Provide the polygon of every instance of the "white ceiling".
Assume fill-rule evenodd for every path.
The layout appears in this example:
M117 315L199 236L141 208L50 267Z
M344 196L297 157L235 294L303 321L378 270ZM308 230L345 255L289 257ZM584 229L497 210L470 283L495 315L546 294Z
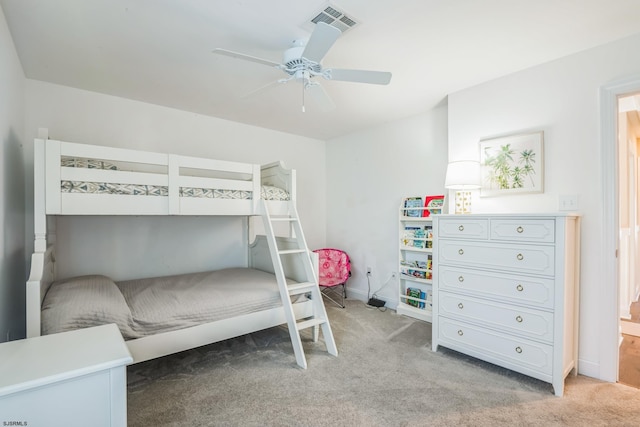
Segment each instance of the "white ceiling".
M307 100L305 113L301 112L302 92L300 84L288 83L244 97L248 93L283 76L283 72L266 66L210 53L215 48L229 49L278 62L292 40L309 36L303 25L328 2L315 0L0 0L26 76L34 79L147 102L325 140L382 123L424 112L444 100L447 94L522 69L640 32L640 0L337 0L330 2L358 21L359 25L341 36L323 60L324 66L389 71L394 74L388 86L330 81L321 81L338 108L325 114Z

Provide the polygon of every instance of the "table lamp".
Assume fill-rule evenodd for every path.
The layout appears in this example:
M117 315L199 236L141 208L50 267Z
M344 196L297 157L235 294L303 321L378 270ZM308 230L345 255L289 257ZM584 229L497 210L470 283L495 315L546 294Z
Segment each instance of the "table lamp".
M459 161L450 162L447 167L445 182L445 188L455 190L455 214L471 214L471 191L481 187L480 170L480 165L479 161L463 160Z

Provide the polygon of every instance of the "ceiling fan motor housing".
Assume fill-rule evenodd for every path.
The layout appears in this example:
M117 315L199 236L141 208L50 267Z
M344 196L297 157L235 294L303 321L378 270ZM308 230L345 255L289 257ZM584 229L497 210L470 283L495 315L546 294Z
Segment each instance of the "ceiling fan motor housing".
M304 78L304 71L308 71L307 76L319 74L321 71L321 65L315 62L310 61L302 57L302 55L305 49L305 44L289 48L284 52L282 64L285 66L284 71L288 74L300 78Z

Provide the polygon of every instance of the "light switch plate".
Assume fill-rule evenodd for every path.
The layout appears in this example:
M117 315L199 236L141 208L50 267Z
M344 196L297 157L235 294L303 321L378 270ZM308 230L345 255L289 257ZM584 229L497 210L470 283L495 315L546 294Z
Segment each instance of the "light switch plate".
M578 195L559 195L559 211L578 211Z

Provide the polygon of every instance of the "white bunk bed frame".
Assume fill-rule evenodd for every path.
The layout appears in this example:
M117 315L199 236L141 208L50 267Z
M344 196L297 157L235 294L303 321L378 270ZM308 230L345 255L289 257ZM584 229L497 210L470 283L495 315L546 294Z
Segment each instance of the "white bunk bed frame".
M280 162L262 166L249 164L88 145L50 140L41 134L34 147L34 211L35 239L30 274L26 287L27 337L41 336L41 306L49 286L56 280L55 255L55 232L50 215L230 215L246 216L260 215L260 188L262 184L284 188L290 194L290 201L266 201L271 215L285 214L296 196L295 170L286 170ZM275 308L191 327L130 340L126 343L136 363L287 323L282 307ZM161 196L65 193L61 191L61 180L153 185L168 186L168 196ZM60 167L62 156L131 163L144 167L165 168L163 172L149 172ZM179 197L179 187L221 188L252 191L252 200L204 199ZM248 267L275 273L266 237L259 235L249 247ZM306 277L302 267L291 261L283 264L285 275L297 281L303 281ZM308 301L293 304L296 319L313 316L312 302ZM189 175L194 169L226 175L233 174L242 178L217 178ZM278 246L284 249L295 247L295 238L278 237ZM316 273L317 269L317 255L310 251Z
M280 161L262 166L251 164L125 149L50 140L35 139L34 180L35 198L45 202L44 211L46 215L236 215L244 216L260 215L259 206L261 185L269 185L285 189L290 195L291 201L295 202L295 170L286 169ZM62 192L60 184L62 180L147 185L168 187L168 196L68 193ZM222 188L228 190L251 191L254 196L251 200L207 198L180 197L180 187L203 188ZM130 170L110 170L75 167L61 167L62 157L93 159L109 162L122 162L131 165ZM287 201L268 201L269 209L273 215L287 211ZM193 170L208 172L226 177L210 177L194 175Z

